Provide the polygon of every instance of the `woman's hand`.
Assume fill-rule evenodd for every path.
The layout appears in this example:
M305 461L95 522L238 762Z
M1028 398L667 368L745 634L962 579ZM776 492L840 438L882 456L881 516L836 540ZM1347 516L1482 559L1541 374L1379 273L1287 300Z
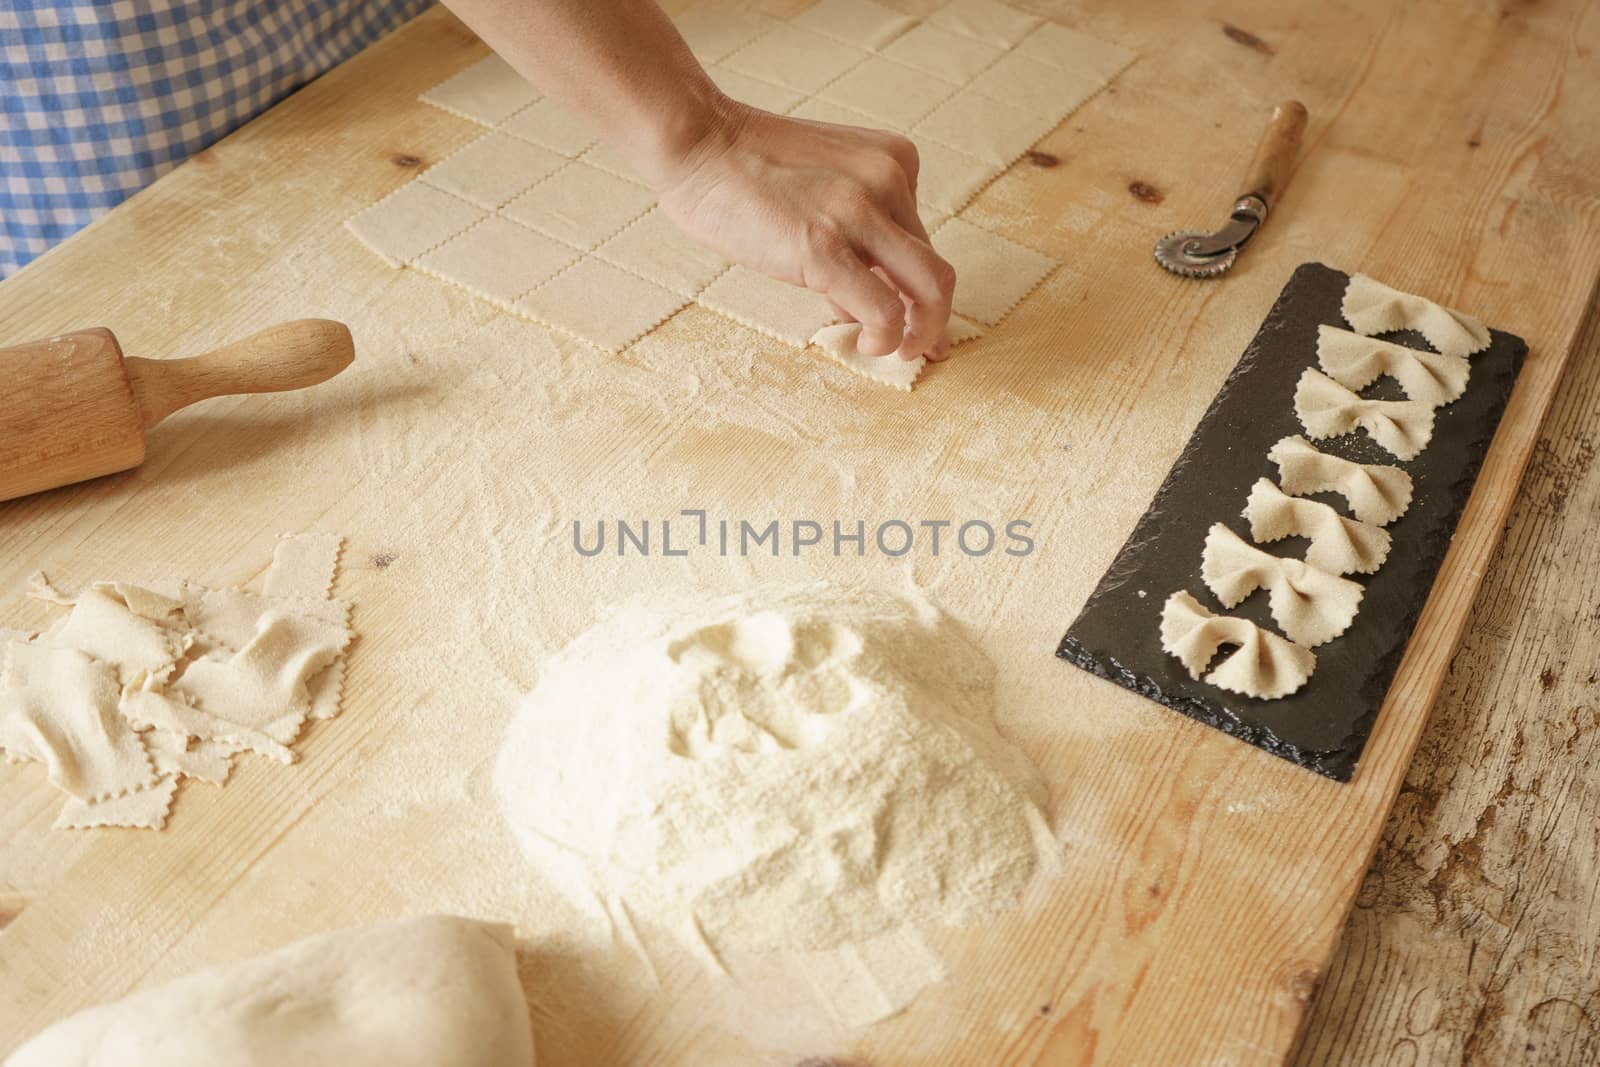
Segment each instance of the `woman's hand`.
M923 354L936 361L948 355L948 327L955 271L932 247L916 210L917 152L911 141L892 133L777 116L724 99L699 137L670 164L651 168L663 209L688 235L739 264L824 295L842 317L863 324L857 347L864 355L880 356L898 351L907 360Z
M447 0L450 6L528 80L579 115L628 159L640 176L658 191L665 212L689 235L740 264L823 294L840 314L863 324L857 345L862 354L943 357L948 353L947 331L955 272L932 248L916 210L917 152L909 140L890 133L782 117L733 102L716 87L655 0Z

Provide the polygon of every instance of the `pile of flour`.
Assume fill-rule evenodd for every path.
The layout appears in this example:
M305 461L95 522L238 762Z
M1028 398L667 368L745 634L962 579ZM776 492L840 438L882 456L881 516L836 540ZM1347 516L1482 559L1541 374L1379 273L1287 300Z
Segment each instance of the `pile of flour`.
M713 601L633 603L553 656L510 730L495 773L503 810L531 859L552 842L585 856L604 895L621 898L635 914L725 949L827 949L917 921L976 924L1013 905L1049 843L1042 812L1047 792L1035 767L993 727L990 662L931 604L858 589L810 585L763 589Z

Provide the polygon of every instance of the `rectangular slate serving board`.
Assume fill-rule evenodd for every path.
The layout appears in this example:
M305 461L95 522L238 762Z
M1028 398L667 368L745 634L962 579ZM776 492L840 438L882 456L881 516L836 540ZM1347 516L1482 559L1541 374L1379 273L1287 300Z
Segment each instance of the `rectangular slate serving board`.
M1340 309L1349 275L1318 263L1306 263L1295 271L1169 472L1153 501L1059 645L1056 655L1098 676L1323 775L1349 781L1460 517L1527 352L1521 338L1494 330L1490 347L1470 357L1471 375L1463 397L1437 410L1433 439L1412 462L1399 462L1362 431L1314 443L1319 450L1356 461L1398 466L1412 475L1415 495L1407 512L1388 527L1393 547L1384 565L1372 576L1351 575L1366 587L1358 616L1346 633L1317 649L1317 669L1305 687L1289 697L1268 701L1236 695L1193 679L1160 645L1160 608L1172 591L1187 590L1212 612L1225 613L1199 576L1205 531L1220 521L1251 541L1242 513L1253 482L1279 473L1267 453L1282 436L1305 433L1292 408L1295 386L1306 367L1316 366L1317 325L1347 326ZM1230 611L1276 631L1263 589ZM1308 542L1293 537L1264 547L1276 555L1302 557ZM1393 380L1384 377L1361 394L1386 400L1403 397ZM1411 347L1428 348L1421 336L1405 330L1385 338ZM1341 495L1318 493L1317 497L1350 514Z

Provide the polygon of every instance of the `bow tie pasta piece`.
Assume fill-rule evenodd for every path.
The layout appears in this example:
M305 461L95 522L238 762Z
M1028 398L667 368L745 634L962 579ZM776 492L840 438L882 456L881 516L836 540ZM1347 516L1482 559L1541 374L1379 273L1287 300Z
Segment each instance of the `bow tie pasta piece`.
M1318 360L1326 375L1352 390L1359 391L1384 374L1396 379L1409 399L1425 403L1434 408L1453 402L1465 391L1470 373L1470 364L1465 356L1441 354L1414 349L1322 324L1318 336Z
M1334 508L1322 502L1296 498L1285 493L1269 479L1261 478L1252 488L1244 514L1250 524L1251 535L1257 543L1270 543L1292 536L1304 536L1312 541L1304 562L1335 575L1374 573L1389 555L1391 535L1379 527L1340 515Z
M1307 368L1297 386L1294 399L1296 414L1309 436L1316 440L1342 435L1358 428L1365 429L1379 445L1402 460L1415 459L1432 438L1434 418L1432 406L1417 400L1386 401L1363 398L1314 368Z
M1186 591L1172 593L1163 606L1161 626L1162 648L1179 659L1197 681L1223 645L1236 646L1213 671L1203 677L1206 682L1231 692L1262 699L1277 699L1299 690L1311 676L1316 663L1315 654L1245 619L1211 614Z
M1359 334L1372 335L1404 329L1417 330L1441 354L1465 357L1488 347L1491 342L1490 333L1481 321L1418 296L1394 289L1362 274L1351 275L1342 303L1342 311L1346 320Z
M1294 496L1304 496L1321 492L1336 492L1344 496L1353 515L1361 521L1380 526L1393 522L1407 511L1413 492L1411 475L1397 467L1363 464L1321 452L1302 437L1292 435L1280 439L1268 454L1279 470L1279 482L1284 492Z
M1232 609L1257 589L1267 589L1272 617L1291 640L1311 649L1341 635L1355 619L1364 590L1359 583L1329 573L1302 561L1282 558L1253 547L1220 522L1208 531L1202 558L1202 578L1224 607Z

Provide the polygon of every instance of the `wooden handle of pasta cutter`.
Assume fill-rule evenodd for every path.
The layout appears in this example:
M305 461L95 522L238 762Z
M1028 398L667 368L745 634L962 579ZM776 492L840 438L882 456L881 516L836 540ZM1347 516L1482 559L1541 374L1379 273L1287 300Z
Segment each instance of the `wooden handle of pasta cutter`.
M302 319L273 326L248 337L199 356L172 360L155 360L130 357L125 360L128 379L139 407L143 428L153 427L175 411L199 401L219 396L295 390L321 383L349 366L354 356L352 335L344 324L327 319Z
M320 383L347 367L354 357L350 331L340 322L309 319L278 325L202 356L171 360L125 359L114 335L104 328L86 330L0 350L0 501L132 468L145 459L145 430L184 406L215 396L296 389Z
M1244 195L1257 196L1270 206L1286 184L1299 151L1308 116L1306 107L1296 99L1278 104L1259 142L1247 175Z

